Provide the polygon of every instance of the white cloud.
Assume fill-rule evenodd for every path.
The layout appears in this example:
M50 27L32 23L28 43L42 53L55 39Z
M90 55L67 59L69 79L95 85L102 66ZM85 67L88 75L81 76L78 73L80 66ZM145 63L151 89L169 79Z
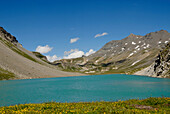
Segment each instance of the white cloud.
M97 51L95 51L92 49L90 49L88 53L87 51L85 55L88 56L96 52Z
M73 51L69 54L68 55L63 57L64 59L68 59L81 57L85 54L84 53L83 51L76 50L74 51Z
M81 38L76 37L78 38L74 38L70 39L70 43L78 42L77 41Z
M65 50L64 55L67 55L73 52L78 51L78 49L71 49L70 51L66 51Z
M39 46L36 48L36 52L45 53L46 53L50 52L53 48L48 46L48 45L44 46Z
M64 54L65 56L62 58L67 59L76 58L84 56L82 55L89 56L91 54L97 52L95 51L92 49L91 49L87 52L86 53L77 49L72 49L69 51L65 51Z
M46 56L48 61L53 62L57 60L60 60L62 58L60 57L55 56L57 55L50 56L48 55Z
M105 32L101 34L97 34L96 33L95 38L107 35L109 34Z

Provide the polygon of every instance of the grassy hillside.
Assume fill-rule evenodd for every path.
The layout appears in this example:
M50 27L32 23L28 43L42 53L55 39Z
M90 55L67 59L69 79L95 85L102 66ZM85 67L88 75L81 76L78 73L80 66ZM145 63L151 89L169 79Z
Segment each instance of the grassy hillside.
M13 73L12 73L8 71L1 68L0 69L0 80L6 79L5 80L11 79L16 77L15 76Z
M76 103L56 103L56 102L37 104L23 104L12 106L4 107L0 107L0 113L11 113L9 114L16 113L25 113L23 114L32 113L42 113L44 114L49 113L47 114L54 113L60 114L64 113L64 114L68 113L70 114L75 113L79 114L80 113L87 113L91 114L93 113L97 114L101 113L105 114L112 113L120 114L119 113L133 114L131 113L145 114L143 113L149 114L154 113L152 114L158 113L162 114L166 114L170 113L170 98L147 98L149 99L140 100L136 100L136 99L124 101L112 102L88 102L82 103L84 102Z

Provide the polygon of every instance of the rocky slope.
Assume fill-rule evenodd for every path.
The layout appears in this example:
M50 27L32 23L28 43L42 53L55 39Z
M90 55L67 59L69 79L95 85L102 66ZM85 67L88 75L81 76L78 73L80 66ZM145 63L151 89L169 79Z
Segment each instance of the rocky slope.
M152 64L148 67L142 70L135 73L137 75L145 75L155 77L163 77L167 78L166 77L170 78L170 43L166 44L168 45L164 45L166 46L162 48L158 56L157 57L157 58L153 64Z
M61 71L52 65L49 64L44 60L47 59L41 56L41 59L37 57L38 56L40 56L40 54L36 53L36 56L34 55L35 53L33 53L23 48L21 44L16 40L17 39L1 27L0 28L0 80L3 79L8 79L12 78L17 79L36 78L50 77L69 76L83 75L79 73L74 73Z
M131 34L127 37L121 40L114 40L109 42L105 45L99 50L95 53L87 57L82 57L74 59L64 59L59 61L55 61L54 64L59 67L65 70L82 72L85 73L89 74L116 73L135 74L134 73L143 69L151 65L156 59L156 58L160 51L160 49L170 41L170 33L164 30L159 30L161 31L152 32L145 35L144 36Z

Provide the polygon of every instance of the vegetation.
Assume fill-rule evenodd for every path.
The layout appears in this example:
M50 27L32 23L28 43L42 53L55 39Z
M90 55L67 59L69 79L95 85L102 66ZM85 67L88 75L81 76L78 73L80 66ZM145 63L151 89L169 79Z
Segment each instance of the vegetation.
M50 64L51 63L47 60L46 56L45 56L38 52L32 52L35 56L39 58L43 61Z
M44 58L45 56L38 52L33 52L33 54L34 54L39 58Z
M0 69L0 80L6 79L5 80L11 79L16 77L15 76L13 73L12 73L8 71L1 68Z
M79 114L80 113L87 113L91 114L93 113L97 114L101 113L105 114L112 113L117 113L115 114L124 113L129 114L134 113L138 113L140 114L145 113L149 114L152 113L156 114L155 113L167 114L170 113L170 98L147 98L149 99L139 100L135 99L131 100L114 102L88 102L70 103L58 103L54 102L38 104L22 104L13 106L1 107L0 108L0 113L4 114L7 113L11 113L9 114L16 113L25 113L23 114L32 113L45 113L43 114L49 113L47 114L54 113L58 113L56 114L64 113L64 114L68 113L70 114L75 113Z

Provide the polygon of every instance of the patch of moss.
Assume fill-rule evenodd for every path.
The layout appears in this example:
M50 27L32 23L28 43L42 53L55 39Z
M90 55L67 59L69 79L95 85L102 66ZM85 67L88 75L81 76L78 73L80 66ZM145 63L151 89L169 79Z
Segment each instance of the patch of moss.
M4 80L5 79L6 80L15 78L15 74L12 73L8 71L1 68L0 69L0 80Z

